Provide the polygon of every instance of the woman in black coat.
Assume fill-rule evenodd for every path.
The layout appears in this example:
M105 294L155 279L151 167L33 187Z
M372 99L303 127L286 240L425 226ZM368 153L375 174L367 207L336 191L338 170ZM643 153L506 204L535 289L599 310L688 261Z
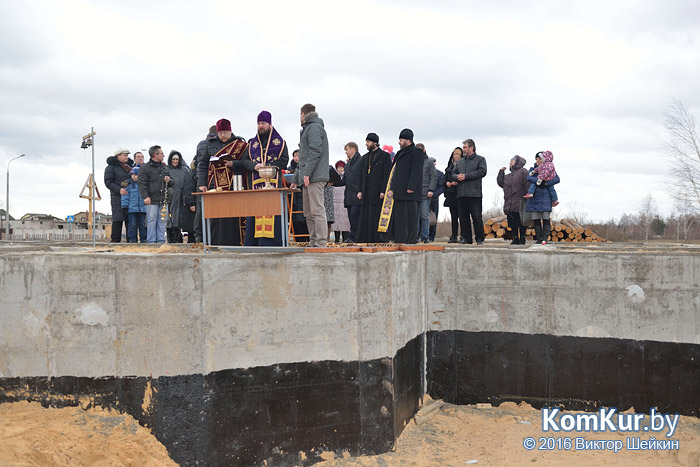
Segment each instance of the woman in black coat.
M192 194L198 191L197 182L196 157L195 155L195 160L193 160L190 171L185 181L183 191L184 209L183 214L182 229L188 233L188 243L197 243L197 237L195 225L198 221L197 210L198 197ZM198 223L201 224L201 218ZM199 241L201 244L201 239Z
M168 190L168 203L169 215L166 227L168 243L181 243L183 239L182 232L184 221L185 208L184 199L184 186L188 178L190 178L190 170L188 166L183 163L183 157L179 151L173 150L169 153L168 166L170 176L174 183L173 189Z
M107 158L107 167L104 173L104 181L105 185L110 191L110 198L112 213L112 225L111 242L116 243L121 242L122 232L123 225L128 232L128 209L121 208L121 195L126 194L126 187L121 184L131 179L130 172L134 162L128 157L129 151L121 148L115 151L115 155Z
M445 188L444 190L445 200L444 205L450 208L451 222L451 236L448 243L458 243L459 241L458 233L459 229L459 222L457 192L457 188L458 182L451 181L453 175L456 177L458 173L456 169L457 161L463 157L463 151L461 147L455 147L445 170L444 181Z

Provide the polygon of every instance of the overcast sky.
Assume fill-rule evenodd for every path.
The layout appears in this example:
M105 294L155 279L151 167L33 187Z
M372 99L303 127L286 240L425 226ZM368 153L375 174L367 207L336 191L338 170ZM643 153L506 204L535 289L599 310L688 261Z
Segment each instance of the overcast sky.
M515 153L526 158L530 167L538 150L551 150L562 182L557 187L563 215L573 201L599 221L638 211L643 198L651 192L664 215L671 213L672 203L666 194L663 115L673 98L681 101L697 115L700 110L700 2L688 1L493 2L449 1L258 2L212 1L36 1L2 0L0 7L0 165L5 170L10 159L24 152L27 156L11 163L10 213L42 212L62 217L88 208L78 195L90 172L90 150L80 150L81 137L95 127L96 176L103 199L96 209L109 213L109 194L102 181L106 158L119 146L135 151L156 144L181 151L189 163L209 127L222 117L231 119L234 133L249 138L255 134L256 116L263 109L271 111L274 125L292 148L299 142L299 107L308 102L315 104L329 134L332 162L344 158L343 144L354 140L363 148L367 132L378 132L381 144L397 146L400 129L409 127L443 171L451 151L467 137L476 140L477 152L487 159L488 173L484 181L484 210L503 194L495 182L498 171ZM3 182L0 205L5 203Z

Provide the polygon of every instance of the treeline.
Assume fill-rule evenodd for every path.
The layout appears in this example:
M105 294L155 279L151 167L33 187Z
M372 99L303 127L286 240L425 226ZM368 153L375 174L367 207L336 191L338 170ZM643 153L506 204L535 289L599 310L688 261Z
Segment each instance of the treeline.
M618 242L631 241L665 240L670 241L700 241L700 216L689 214L664 217L656 215L648 219L638 214L624 214L618 219L612 219L604 223L592 223L587 225L610 241Z
M606 221L591 220L582 205L572 202L565 211L556 209L552 212L553 227L565 220L571 220L593 232L600 238L613 242L642 241L658 240L680 242L691 242L700 241L700 211L686 198L677 200L674 207L674 211L671 215L665 216L658 211L655 201L651 195L647 195L641 202L637 213L626 213L618 218L612 218ZM487 225L489 219L500 219L504 216L498 199L494 199L493 205L483 212L484 224ZM450 228L450 221L438 222L437 237L449 236ZM494 235L500 239L504 236Z

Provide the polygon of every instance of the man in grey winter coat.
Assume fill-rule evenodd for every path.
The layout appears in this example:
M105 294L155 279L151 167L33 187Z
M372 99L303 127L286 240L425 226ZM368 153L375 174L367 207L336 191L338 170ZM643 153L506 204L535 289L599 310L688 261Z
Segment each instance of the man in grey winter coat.
M309 232L309 247L325 247L328 239L328 227L324 202L324 187L329 180L329 148L327 136L322 119L318 117L315 106L311 104L306 104L301 108L300 119L302 126L300 141L300 152L298 166L293 176L291 187L301 186L303 190L303 210Z
M419 206L418 227L418 241L423 241L423 243L430 243L429 235L430 203L437 186L437 172L434 164L428 156L426 152L425 147L422 143L417 143L416 147L422 150L424 154L422 176L422 198Z
M475 153L475 142L471 139L466 139L463 144L464 157L457 162L456 173L451 181L458 181L457 193L459 217L463 236L459 243L472 244L472 232L470 218L474 226L474 235L477 244L483 244L485 236L482 215L482 180L488 171L485 158Z

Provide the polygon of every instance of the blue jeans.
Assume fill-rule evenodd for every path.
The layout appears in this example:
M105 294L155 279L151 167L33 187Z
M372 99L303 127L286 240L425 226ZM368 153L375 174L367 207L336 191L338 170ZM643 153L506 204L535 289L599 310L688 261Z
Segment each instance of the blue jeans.
M165 236L166 220L161 218L161 210L163 206L162 204L151 204L146 206L147 226L147 233L148 243L165 243Z
M429 223L430 199L426 199L421 201L419 205L418 226L418 241L423 240L429 239Z
M128 228L127 237L129 243L137 243L139 238L141 243L147 243L146 226L146 213L138 212L130 212L128 215ZM137 236L137 231L138 233L138 239Z

